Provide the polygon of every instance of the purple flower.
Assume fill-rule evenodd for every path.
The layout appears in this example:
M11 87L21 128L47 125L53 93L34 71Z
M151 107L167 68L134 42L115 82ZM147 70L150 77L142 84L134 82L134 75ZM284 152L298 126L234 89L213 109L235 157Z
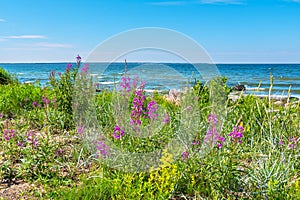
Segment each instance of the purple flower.
M0 112L0 118L4 117L3 116L2 112L1 114Z
M54 77L55 75L55 70L52 70L50 73L50 77Z
M131 90L130 81L130 77L126 77L124 75L121 79L120 86L125 92L130 92Z
M32 104L33 107L37 107L37 102L34 101Z
M125 133L124 130L122 130L117 124L114 129L113 137L118 140L123 136L124 136Z
M87 73L89 65L90 64L85 63L87 64L84 64L84 66L81 70L82 73Z
M201 144L200 140L194 140L192 143L192 145L200 145Z
M216 115L210 114L208 117L209 124L210 122L212 125L216 125L218 121L218 116Z
M288 148L291 149L295 147L296 147L297 143L299 139L300 138L298 138L294 136L290 138L289 141Z
M27 134L27 141L32 144L34 148L36 148L38 144L38 140L35 132L31 131L30 130Z
M280 144L280 146L284 144L282 140L281 139L278 143L279 146Z
M109 157L110 153L109 154L110 150L110 147L103 142L101 141L99 141L96 148L97 148L96 158L97 156L98 158L99 154L104 158L107 158L108 155Z
M47 97L42 97L42 100L45 105L45 106L49 105L50 101Z
M70 62L68 65L67 63L66 72L68 73L72 68L72 64Z
M133 80L132 84L133 88L137 88L138 82L138 77L136 76Z
M130 120L130 124L131 126L136 125L140 126L142 123L139 119L133 119L135 120L131 119Z
M204 143L211 145L213 145L217 144L218 148L222 148L222 144L225 142L225 138L220 135L217 130L216 125L218 121L218 116L216 115L212 115L212 114L208 116L208 120L210 124L210 128L207 132L204 138Z
M187 106L184 110L185 112L185 109L188 113L189 112L193 109L192 108L191 106Z
M158 108L158 103L157 105L156 101L152 100L154 101L150 101L147 106L146 118L148 118L152 120L156 120L158 116L157 112Z
M188 151L183 151L181 155L182 159L182 161L184 161L188 159L189 157L189 155Z
M234 126L233 128L233 132L229 133L228 136L231 137L231 141L234 141L235 144L237 142L241 144L242 143L241 139L243 136L244 130L243 126L237 126L239 127Z
M143 113L143 108L144 102L146 98L143 93L143 90L138 90L134 92L133 104L132 109L130 117L131 117L130 121L130 125L135 125L140 126L141 124L140 118L142 117Z
M85 134L84 133L84 130L85 126L83 125L77 128L77 133L81 135Z
M65 151L64 149L58 149L60 150L56 150L55 153L56 156L59 157L63 155Z
M17 145L18 147L22 147L22 143L20 142L18 142Z
M2 132L4 132L3 136L5 140L9 140L15 137L15 134L16 130L8 129L4 129L4 131Z
M170 121L170 117L167 115L166 114L163 118L162 122L165 124L169 123Z
M76 58L77 62L80 62L81 60L81 58L79 54L78 54Z

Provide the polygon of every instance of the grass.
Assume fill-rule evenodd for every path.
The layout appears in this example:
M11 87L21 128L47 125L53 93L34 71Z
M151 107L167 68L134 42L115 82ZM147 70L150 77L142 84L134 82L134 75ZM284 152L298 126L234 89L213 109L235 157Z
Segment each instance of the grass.
M3 199L10 197L17 198L46 199L200 199L300 199L299 156L300 109L298 101L291 102L285 107L273 104L268 98L260 99L252 95L241 97L235 101L225 98L223 106L227 111L216 116L217 122L212 121L211 116L223 108L213 105L217 98L221 98L214 92L214 101L210 101L211 93L208 86L199 84L194 87L192 99L182 97L179 105L166 100L164 96L157 94L146 96L142 103L141 112L131 116L132 109L138 109L138 105L134 106L135 99L143 98L144 93L136 94L137 89L133 87L131 93L104 91L92 97L82 92L87 91L85 84L89 84L85 73L81 71L78 65L58 76L54 74L50 77L50 86L43 88L37 85L11 83L0 86L0 178L1 182L0 189ZM138 127L150 134L146 137L133 136L129 124L130 119L140 119L142 124ZM144 156L154 151L159 152L153 156L152 167L144 164L149 161L142 156L128 157L124 153L114 150L116 148L130 154L139 153ZM125 134L118 139L114 137L115 126L125 130ZM75 107L69 102L73 91L78 92L77 98ZM94 121L101 128L98 134L91 134ZM155 102L162 109L147 109L151 102ZM81 77L84 84L76 88L76 77ZM212 132L221 137L210 139L208 132ZM243 134L238 137L228 136L231 132ZM242 131L233 132L236 126L244 127ZM225 97L229 94L229 88L221 84L225 89ZM175 138L181 138L180 143ZM19 187L19 192L13 192Z

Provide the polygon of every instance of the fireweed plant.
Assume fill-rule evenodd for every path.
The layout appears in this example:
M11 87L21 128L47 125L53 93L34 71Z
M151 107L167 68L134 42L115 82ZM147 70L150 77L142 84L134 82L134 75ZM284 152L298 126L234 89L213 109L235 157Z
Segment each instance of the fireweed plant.
M130 116L128 116L129 120L129 126L125 124L117 124L125 122L121 119L117 119L114 134L114 139L121 139L119 138L125 135L125 131L123 130L125 126L129 128L129 130L136 132L141 132L141 127L146 127L150 131L154 131L153 127L157 126L157 122L155 125L155 121L158 120L158 109L159 107L156 101L151 97L146 98L145 91L144 91L146 83L142 81L138 85L138 77L135 77L132 82L130 77L122 76L119 91L120 91L119 95L119 99L127 105L126 101L129 102L130 112ZM116 111L124 111L119 106ZM160 116L160 123L163 123L163 120ZM116 134L117 131L120 134ZM127 112L124 113L127 114ZM119 105L121 104L116 104Z
M226 118L218 114L209 100L211 93L209 86L204 84L196 84L192 91L196 95L187 101L181 98L178 105L170 101L161 93L147 94L145 90L146 84L134 77L124 76L115 91L105 91L95 94L95 88L86 86L93 85L87 74L88 66L83 64L78 56L77 65L69 64L63 73L51 72L50 79L54 84L43 88L36 84L9 83L0 86L0 198L11 198L9 191L17 186L24 186L17 192L20 199L142 199L300 199L300 175L299 149L300 111L299 100L291 98L284 107L273 103L270 98L260 99L253 95L241 96L234 101L229 98L224 103L227 109ZM160 150L156 160L158 165L145 171L127 172L124 168L141 164L124 159L123 154L130 152L149 153L156 149ZM82 96L70 103L68 99L77 89ZM90 118L77 118L70 110L86 113ZM79 81L75 89L74 73L86 82ZM94 126L94 122L101 126L101 131ZM136 161L145 162L142 157L137 157ZM193 102L197 102L198 109L194 109ZM178 144L174 138L181 138ZM197 115L197 120L189 118ZM81 122L74 126L73 117L75 122ZM116 151L116 147L125 151ZM118 169L115 164L122 166Z

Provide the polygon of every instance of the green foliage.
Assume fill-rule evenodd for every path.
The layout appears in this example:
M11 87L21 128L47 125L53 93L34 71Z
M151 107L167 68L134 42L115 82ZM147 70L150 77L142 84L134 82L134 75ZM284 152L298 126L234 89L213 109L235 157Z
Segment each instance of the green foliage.
M197 114L199 118L197 126L182 122L182 116L189 106L182 101L179 105L167 100L163 95L156 93L146 99L145 104L154 99L168 114L170 118L170 122L164 125L157 135L149 137L139 138L126 135L120 140L113 140L113 130L117 122L116 117L115 99L117 92L104 91L94 96L82 96L82 105L78 105L77 109L91 115L95 113L99 126L103 127L103 134L117 146L132 152L150 152L156 149L164 149L171 139L179 136L177 132L181 124L186 125L185 134L195 131L194 139L201 143L184 144L189 157L182 159L181 155L174 157L166 151L162 151L159 168L139 173L131 173L111 168L102 161L106 158L96 159L95 152L85 146L73 123L73 115L72 98L76 76L81 76L85 79L76 91L87 95L90 83L85 74L78 73L78 66L57 77L53 72L50 78L51 87L42 87L30 84L9 84L0 86L0 181L8 185L20 180L41 185L45 189L39 194L39 198L60 199L171 199L173 198L196 199L300 199L299 176L300 172L299 151L300 110L299 102L291 102L285 107L280 107L273 104L267 99L260 99L252 95L242 96L235 101L226 98L230 90L226 85L226 80L221 78L215 80L205 85L199 83L193 87L200 110ZM204 140L210 126L207 116L221 107L215 104L220 101L224 102L225 114L219 134L226 138L221 149L216 146L207 147ZM244 131L241 143L236 142L227 135L238 125L244 126ZM128 113L129 117L131 105L127 105ZM86 106L90 104L95 107Z
M32 109L32 103L35 101L41 105L43 93L47 93L47 91L42 89L41 87L33 85L34 84L9 84L7 85L1 85L0 88L0 109L1 113L9 116L13 116L21 113L23 108L27 111Z
M229 93L233 90L231 88L226 86L227 78L225 77L217 77L206 83L203 83L199 81L193 86L193 89L195 93L195 95L199 97L198 100L200 108L204 108L208 106L215 105L221 102L225 103L228 98Z
M9 84L16 83L18 82L16 77L12 75L7 71L0 67L0 85L5 85Z
M56 100L58 110L64 113L65 115L63 118L65 127L69 129L73 128L74 127L73 120L73 109L72 104L74 88L75 81L78 70L80 66L79 62L76 67L72 67L72 65L68 63L65 73L59 74L57 78L56 75L55 71L52 71L49 78L52 91Z

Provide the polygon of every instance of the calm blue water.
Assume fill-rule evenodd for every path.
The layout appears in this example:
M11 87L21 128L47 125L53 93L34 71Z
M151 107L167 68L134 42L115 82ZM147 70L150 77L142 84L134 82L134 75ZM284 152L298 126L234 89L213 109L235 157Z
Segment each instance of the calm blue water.
M228 79L227 85L232 86L238 83L246 85L249 93L260 85L260 89L259 94L267 94L270 84L270 74L272 74L274 78L274 85L272 94L279 95L286 95L289 88L291 85L291 95L300 97L300 64L218 64L217 66L221 76L226 76ZM168 64L158 64L128 63L128 68L127 70L129 74L136 74L144 80L146 80L149 89L160 89L177 88L186 85L186 80L187 78L203 80L201 74L199 74L191 64L176 63ZM67 63L36 63L20 64L13 63L9 64L0 64L1 67L16 75L20 82L34 81L38 78L42 85L47 85L49 75L52 70L58 72L64 72L66 67ZM95 64L90 64L89 71L94 77L104 87L108 86L109 82L118 81L125 68L124 63L116 63L110 64L105 70L104 68L108 65L103 63L99 63Z

